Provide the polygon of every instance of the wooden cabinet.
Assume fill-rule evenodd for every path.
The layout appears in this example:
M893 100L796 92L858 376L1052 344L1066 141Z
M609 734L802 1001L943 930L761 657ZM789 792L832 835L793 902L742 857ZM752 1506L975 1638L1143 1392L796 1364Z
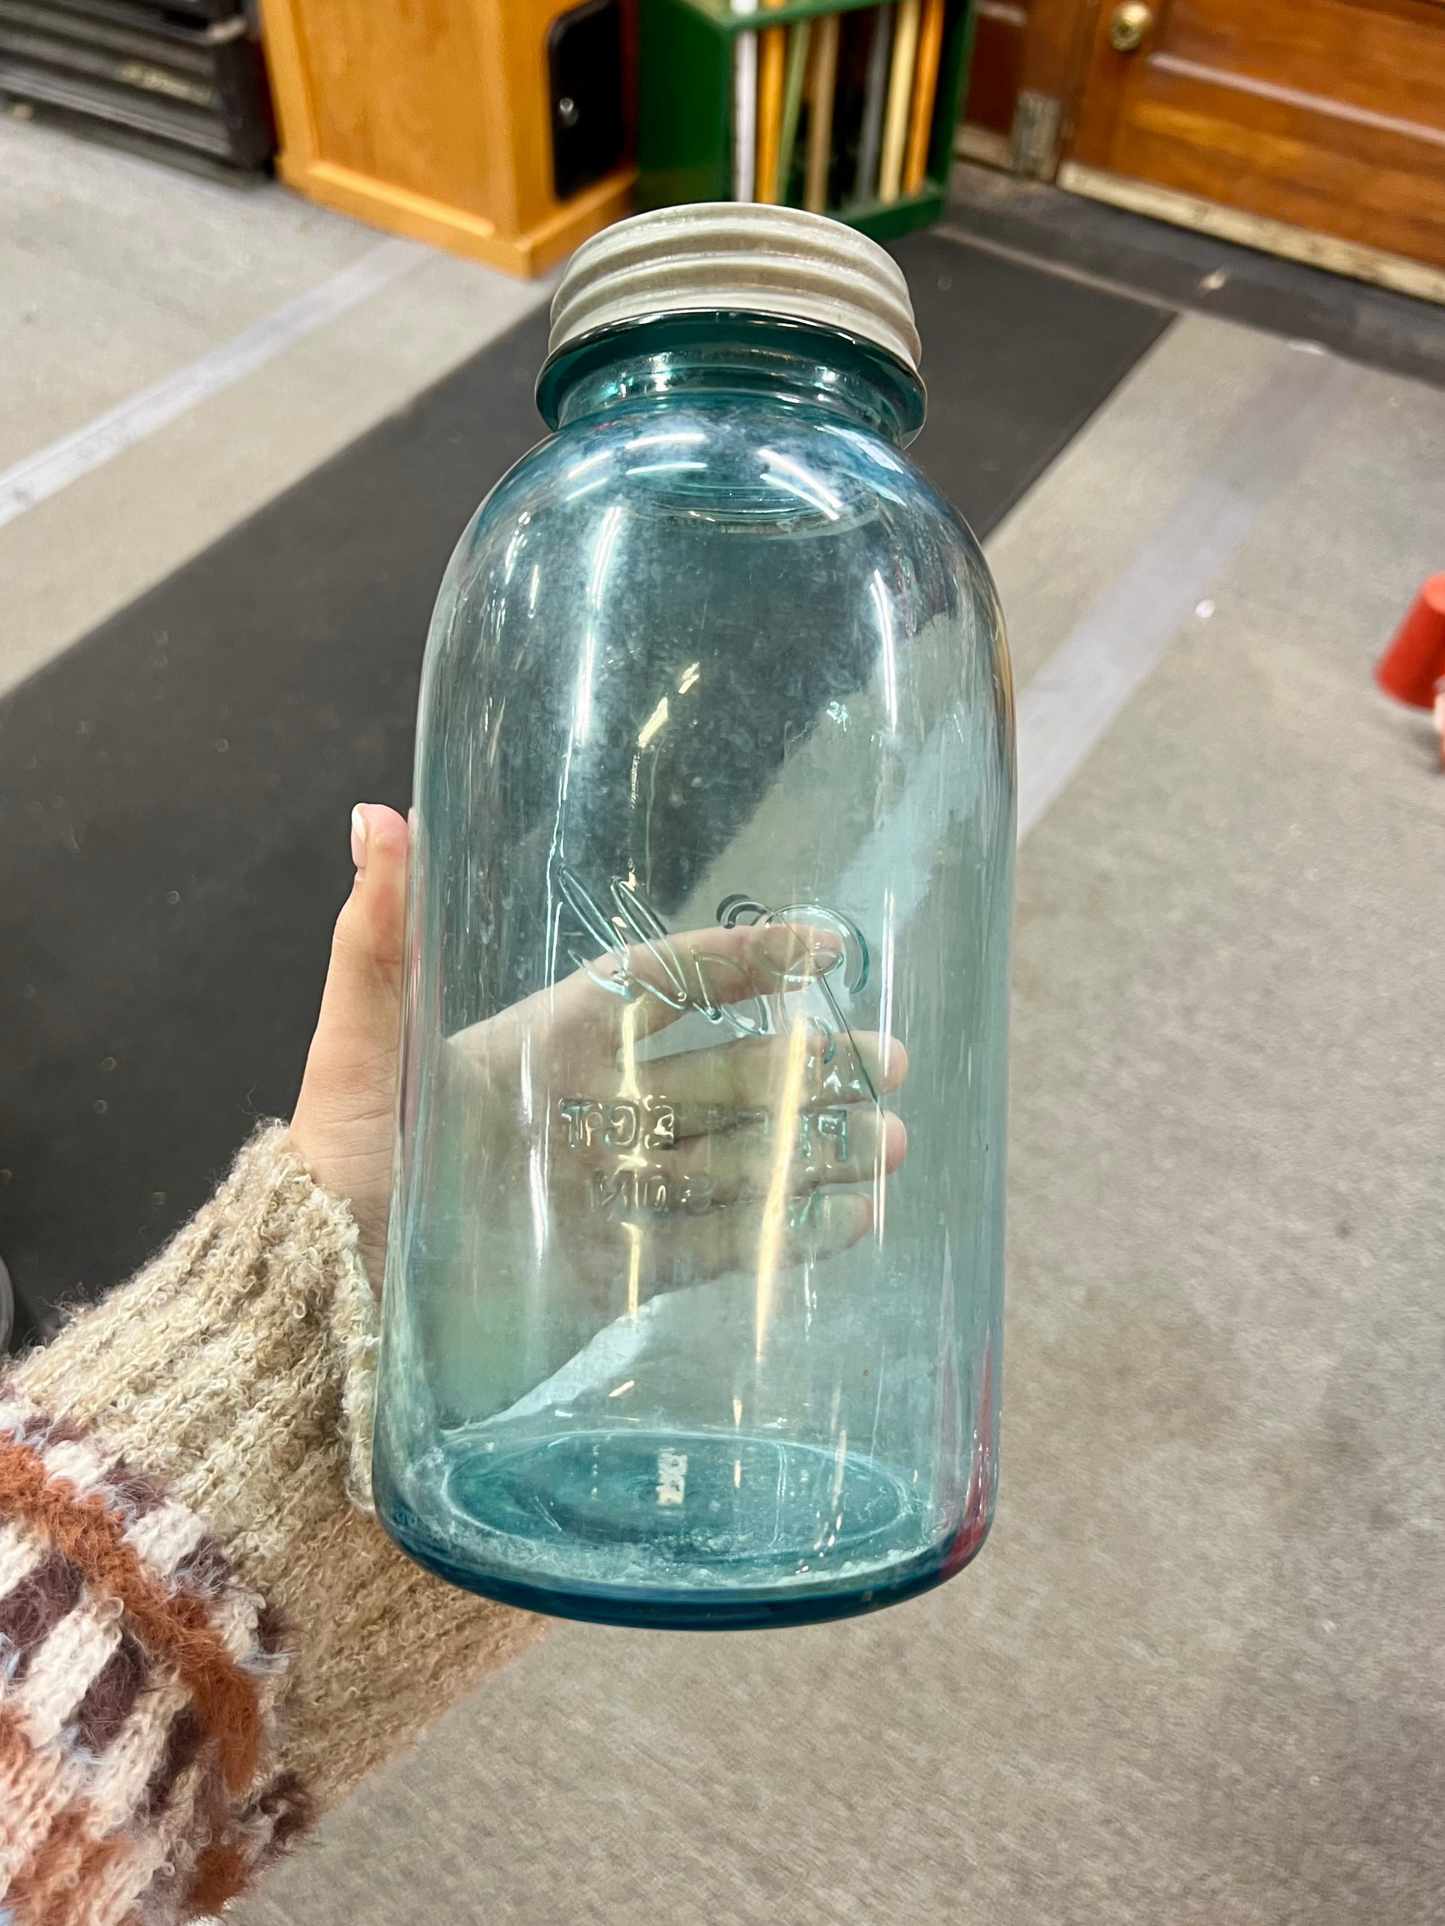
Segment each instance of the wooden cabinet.
M627 163L564 199L555 191L548 39L557 22L578 9L564 0L273 0L262 0L263 25L281 140L278 170L287 184L324 205L523 276L540 273L601 227L628 212L635 170Z
M1229 205L1244 212L1445 268L1445 4L1438 0L1169 0L1155 9L1136 49L1119 49L1118 9L1102 6L1088 55L1071 160Z
M1049 177L1060 162L1060 184L1172 218L1188 220L1234 237L1408 287L1413 279L1350 250L1367 250L1445 270L1445 0L1153 0L1144 5L1101 0L993 0L1017 16L1022 48L1010 51L1015 86L1010 157L1020 170ZM1413 278L1418 292L1445 293L1437 273ZM974 88L985 98L989 80L976 66ZM1236 219L1210 218L1210 208L1226 210Z

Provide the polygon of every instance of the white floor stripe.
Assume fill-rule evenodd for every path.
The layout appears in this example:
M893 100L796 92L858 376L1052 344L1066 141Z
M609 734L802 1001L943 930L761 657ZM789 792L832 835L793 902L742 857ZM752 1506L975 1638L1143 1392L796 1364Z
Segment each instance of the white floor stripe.
M299 340L335 319L429 257L431 250L411 242L390 239L370 249L365 255L169 377L123 402L77 430L0 473L0 527L161 428L211 396L259 368Z
M1356 381L1355 368L1310 345L1298 343L1228 424L1206 466L1124 572L1098 597L1019 698L1017 713L1019 774L1018 838L1021 843L1076 773L1302 461L1320 428L1340 406Z

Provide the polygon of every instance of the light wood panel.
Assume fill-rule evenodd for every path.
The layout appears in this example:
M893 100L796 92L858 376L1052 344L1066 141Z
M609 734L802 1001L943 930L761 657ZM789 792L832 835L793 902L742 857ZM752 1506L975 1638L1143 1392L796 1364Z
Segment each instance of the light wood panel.
M1445 305L1445 270L1379 249L1228 207L1220 202L1112 174L1070 160L1059 170L1059 184L1069 191L1250 247Z
M634 170L628 165L563 203L553 193L546 39L552 20L569 9L565 0L300 0L263 0L263 26L281 137L278 171L288 184L317 202L524 276L543 271L591 233L629 211Z

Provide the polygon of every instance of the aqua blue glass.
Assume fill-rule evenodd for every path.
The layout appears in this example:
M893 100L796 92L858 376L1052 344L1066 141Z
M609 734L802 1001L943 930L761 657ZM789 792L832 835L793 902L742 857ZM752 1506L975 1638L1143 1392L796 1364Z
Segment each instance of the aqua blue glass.
M629 1624L723 1628L825 1619L885 1606L952 1576L980 1550L992 1517L998 1460L1008 969L1014 835L1013 701L998 599L967 526L902 452L923 419L919 379L884 350L826 327L751 314L691 313L613 326L560 352L543 371L538 402L553 433L502 479L463 534L442 586L426 651L416 758L404 1084L386 1286L374 1479L379 1518L407 1553L459 1586L544 1612Z

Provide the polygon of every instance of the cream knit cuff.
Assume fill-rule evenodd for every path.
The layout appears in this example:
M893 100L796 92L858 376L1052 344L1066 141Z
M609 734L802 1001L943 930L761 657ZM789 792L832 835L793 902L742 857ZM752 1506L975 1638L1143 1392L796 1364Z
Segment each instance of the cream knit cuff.
M22 1361L13 1377L21 1391L54 1414L102 1430L112 1447L166 1482L180 1499L205 1515L229 1554L245 1560L263 1587L296 1505L298 1479L318 1499L322 1484L340 1485L357 1509L369 1511L378 1319L376 1298L359 1257L357 1229L345 1204L318 1187L290 1145L285 1124L271 1123L258 1129L213 1199L138 1278L74 1319L47 1348Z

